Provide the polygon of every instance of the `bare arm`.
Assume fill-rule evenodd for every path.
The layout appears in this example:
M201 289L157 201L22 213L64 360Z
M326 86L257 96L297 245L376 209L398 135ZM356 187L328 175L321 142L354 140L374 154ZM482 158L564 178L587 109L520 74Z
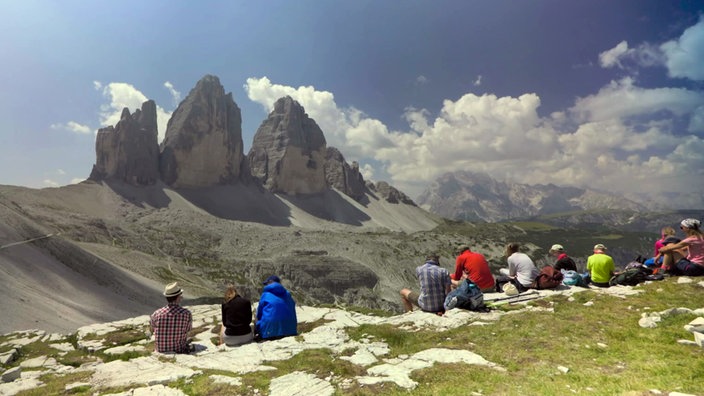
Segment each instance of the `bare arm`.
M678 243L673 244L669 244L663 247L659 250L660 253L664 253L681 249L689 246L690 243L685 239L685 240L683 240Z

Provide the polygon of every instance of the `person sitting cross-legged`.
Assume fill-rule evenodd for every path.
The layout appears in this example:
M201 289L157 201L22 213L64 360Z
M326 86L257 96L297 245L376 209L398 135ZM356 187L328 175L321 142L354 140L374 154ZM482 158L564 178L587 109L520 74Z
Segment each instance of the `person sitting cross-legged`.
M591 284L592 284L598 287L610 287L609 281L616 273L613 258L605 253L607 249L603 244L596 244L593 249L594 254L588 257L587 262L587 269L590 273Z
M155 351L162 353L188 353L192 351L188 334L192 329L192 315L190 311L184 308L179 305L182 299L183 291L176 282L166 285L163 295L166 297L167 305L155 311L150 318L150 327L155 339Z
M440 267L439 260L439 255L433 253L427 256L424 264L416 268L416 274L418 278L420 286L420 293L415 292L407 288L402 289L400 293L404 307L407 312L413 311L413 305L417 306L423 311L441 314L444 312L444 301L451 288L451 280L448 271L444 268Z

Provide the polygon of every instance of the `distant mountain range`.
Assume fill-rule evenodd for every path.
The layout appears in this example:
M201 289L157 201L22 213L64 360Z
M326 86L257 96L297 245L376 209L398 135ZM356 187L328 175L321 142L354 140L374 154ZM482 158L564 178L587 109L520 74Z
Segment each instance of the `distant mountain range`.
M623 196L593 189L559 186L553 184L541 185L532 185L494 180L489 174L460 171L443 175L434 182L417 198L416 203L423 208L431 212L447 218L456 220L493 222L532 218L549 215L579 212L610 211L635 212L664 211L683 207L680 205L670 207L660 204L661 200L637 200L637 196ZM689 200L694 208L703 206L701 202L696 202L696 198ZM595 218L595 222L602 222Z

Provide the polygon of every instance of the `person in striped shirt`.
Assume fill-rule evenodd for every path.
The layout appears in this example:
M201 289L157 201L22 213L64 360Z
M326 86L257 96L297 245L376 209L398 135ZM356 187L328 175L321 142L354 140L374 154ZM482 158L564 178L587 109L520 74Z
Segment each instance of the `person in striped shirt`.
M178 304L182 301L183 291L176 282L166 285L163 295L166 297L167 305L155 311L150 318L150 327L155 339L155 351L162 353L187 353L191 352L191 347L188 335L192 328L192 313Z

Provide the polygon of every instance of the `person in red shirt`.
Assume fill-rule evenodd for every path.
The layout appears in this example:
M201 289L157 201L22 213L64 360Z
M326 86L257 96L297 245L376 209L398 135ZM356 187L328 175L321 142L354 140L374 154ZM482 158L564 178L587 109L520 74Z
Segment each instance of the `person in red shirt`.
M494 292L495 281L485 257L481 254L476 252L472 252L468 246L464 245L458 249L459 254L456 260L456 264L454 274L450 274L452 282L455 287L465 278L469 278L473 282L484 292Z

